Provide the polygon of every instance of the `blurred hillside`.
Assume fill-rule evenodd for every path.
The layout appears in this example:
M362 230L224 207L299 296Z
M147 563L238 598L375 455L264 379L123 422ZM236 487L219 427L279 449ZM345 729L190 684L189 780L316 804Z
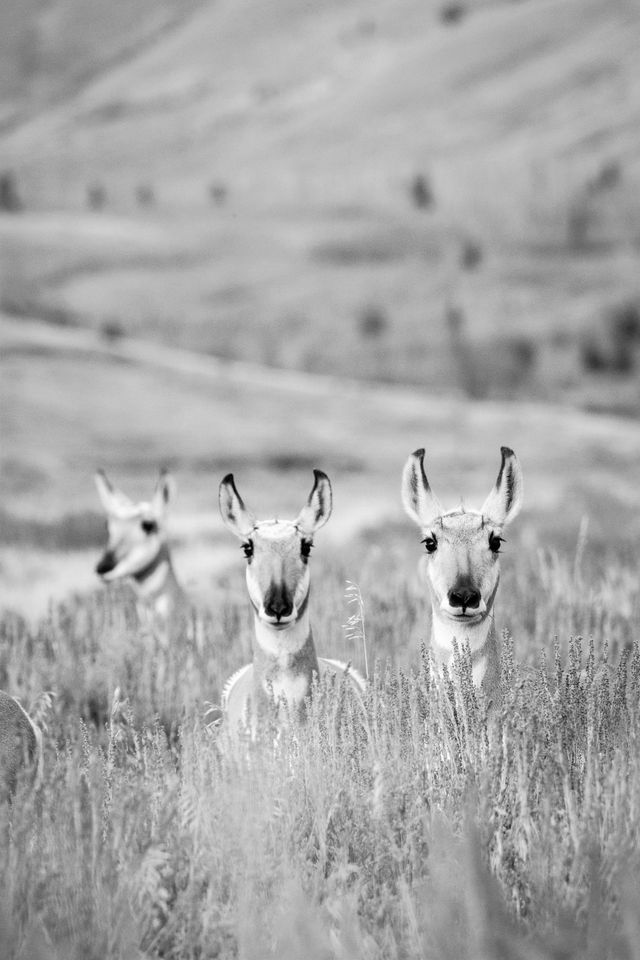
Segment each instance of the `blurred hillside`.
M125 3L53 1L45 6L22 7L23 42L36 55L16 63L5 87L5 112L14 115L0 141L4 169L11 172L22 213L0 216L2 309L70 325L90 325L110 336L133 334L214 353L277 365L418 383L439 392L461 389L472 395L568 399L591 408L635 412L640 405L636 364L640 334L638 259L640 240L640 7L635 0L530 0L521 3L337 2L311 6L290 2ZM46 67L28 30L46 38Z

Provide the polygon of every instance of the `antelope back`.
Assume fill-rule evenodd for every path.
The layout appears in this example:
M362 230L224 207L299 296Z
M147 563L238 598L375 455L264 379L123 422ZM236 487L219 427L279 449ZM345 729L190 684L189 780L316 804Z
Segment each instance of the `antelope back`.
M41 758L41 735L25 711L15 699L4 692L0 690L0 796L11 796L15 792L21 772L30 770L36 775L40 772Z
M254 665L248 664L238 670L226 681L222 694L222 708L227 728L232 737L243 731L254 737L257 731L259 711L262 705L259 701L261 694L259 685L256 681ZM328 677L338 677L345 675L351 690L361 703L366 682L360 673L354 668L347 664L337 660L325 658L318 658L319 680Z

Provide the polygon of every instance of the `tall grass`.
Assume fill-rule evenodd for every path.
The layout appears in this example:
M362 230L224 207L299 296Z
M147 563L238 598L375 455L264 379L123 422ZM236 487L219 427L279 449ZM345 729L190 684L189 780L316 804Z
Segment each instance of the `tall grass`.
M195 614L190 632L169 651L156 647L138 631L129 600L120 592L71 601L34 628L9 612L0 617L0 686L20 694L28 706L42 690L56 694L36 703L41 722L46 722L44 783L37 794L20 793L11 807L0 808L0 956L78 960L145 957L312 960L330 958L473 960L504 958L639 958L640 872L640 651L635 636L640 578L633 562L590 572L580 550L575 558L536 556L517 560L503 585L498 617L511 628L503 636L501 696L491 704L472 685L469 651L461 648L451 675L436 676L425 645L424 606L389 558L382 581L375 556L364 566L360 586L366 605L366 625L354 590L345 598L342 564L315 565L314 628L320 653L350 659L362 669L362 644L366 639L371 675L364 707L348 699L344 688L318 688L305 725L245 753L225 754L219 748L219 732L205 723L205 702L217 699L224 676L248 657L250 625L243 598L221 594L212 615ZM350 641L340 625L350 621Z

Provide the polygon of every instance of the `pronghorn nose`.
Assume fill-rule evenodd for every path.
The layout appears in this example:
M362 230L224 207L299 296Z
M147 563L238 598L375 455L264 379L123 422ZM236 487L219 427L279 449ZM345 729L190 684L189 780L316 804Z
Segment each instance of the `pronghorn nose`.
M264 609L267 616L275 618L279 620L285 617L289 617L293 610L293 603L288 591L284 585L271 584L264 600Z
M479 607L481 596L479 591L472 586L464 585L458 585L455 590L449 591L448 597L451 607L462 607L463 609L470 608L474 609Z
M107 549L95 567L95 571L98 575L102 575L113 570L117 562L113 551Z

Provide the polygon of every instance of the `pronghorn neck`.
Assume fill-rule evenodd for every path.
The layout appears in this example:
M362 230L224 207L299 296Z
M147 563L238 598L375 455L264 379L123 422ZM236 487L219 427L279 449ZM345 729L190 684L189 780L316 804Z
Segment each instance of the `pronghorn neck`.
M255 636L256 642L254 652L269 660L276 662L282 667L286 667L291 659L295 659L298 655L309 643L313 644L308 607L305 608L295 621L284 628L278 629L264 622L256 612L254 616Z
M168 546L164 544L152 562L141 571L130 578L138 600L144 604L154 606L166 597L165 605L169 604L173 598L181 597L183 592L176 578L172 563Z
M470 624L456 623L442 615L438 601L432 590L432 615L431 648L436 662L452 667L454 659L454 640L461 651L463 644L469 643L472 661L472 673L474 685L479 686L483 681L488 670L493 670L497 663L497 643L493 613L493 609L498 583L495 588L488 602L485 614L479 622Z
M313 676L320 673L307 609L286 629L277 630L255 617L255 641L253 662L255 683L260 695L272 696L277 702L284 698L289 708L297 711L299 717L303 711L305 698L310 695Z

